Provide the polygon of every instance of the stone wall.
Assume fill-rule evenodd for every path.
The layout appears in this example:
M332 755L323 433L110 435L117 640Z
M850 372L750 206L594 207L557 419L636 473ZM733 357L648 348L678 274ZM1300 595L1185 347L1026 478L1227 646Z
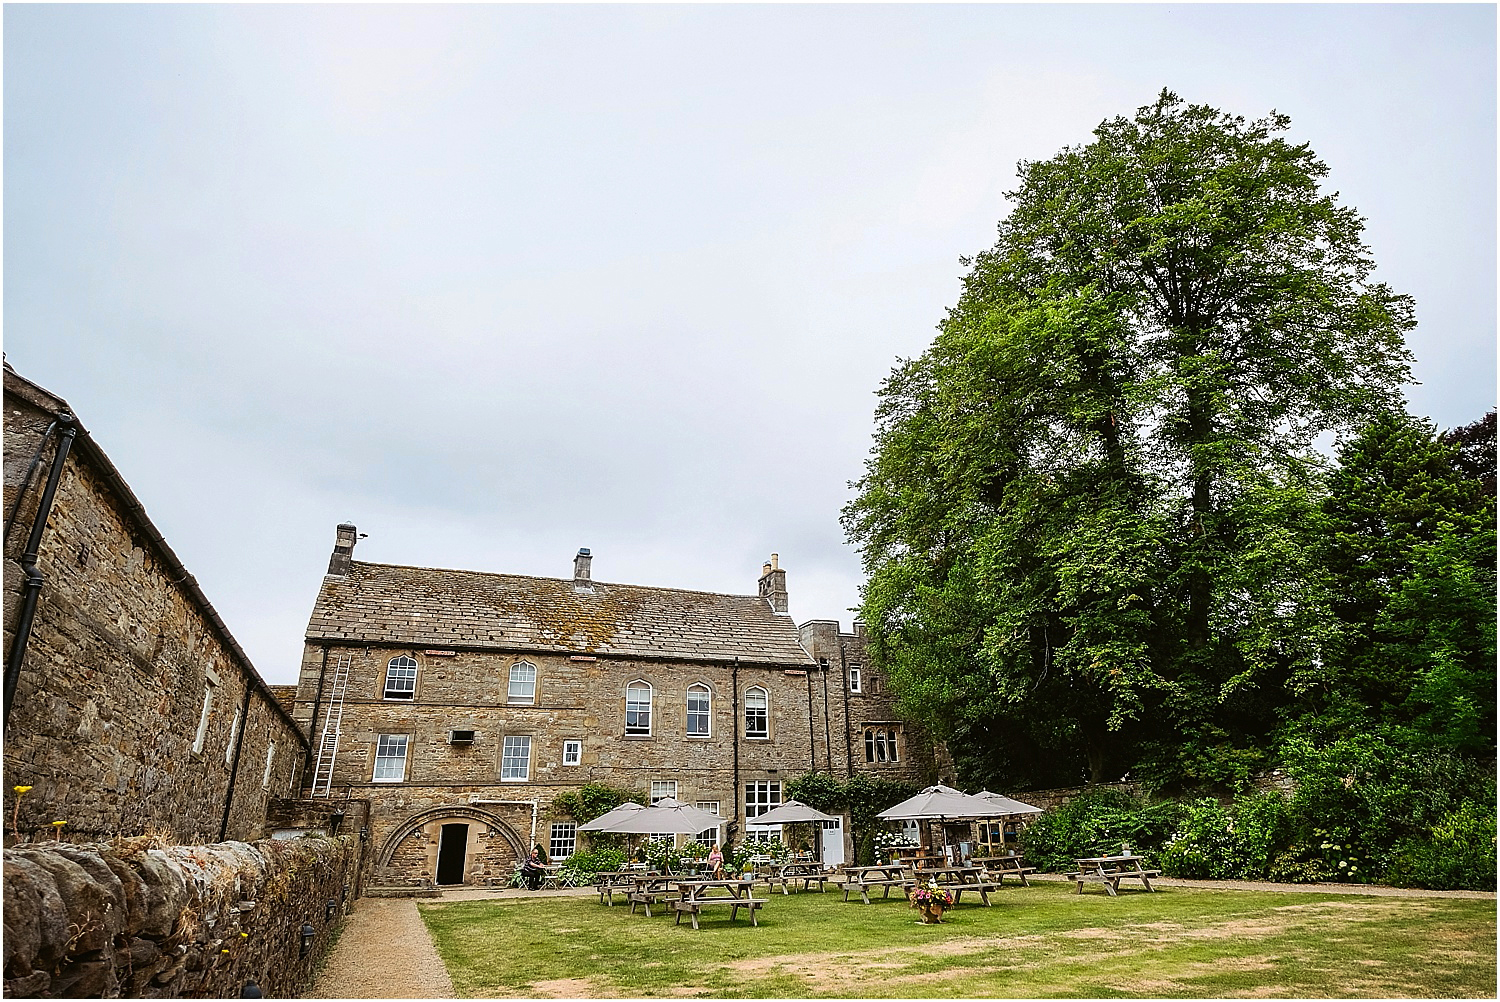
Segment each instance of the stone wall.
M39 551L38 568L45 577L5 737L5 818L16 818L15 785L32 787L20 801L18 832L7 825L7 844L53 835L52 822L64 820L63 838L91 842L158 831L177 843L259 837L267 799L295 792L306 742L286 711L277 704L193 580L143 513L144 509L86 432L80 432L64 465ZM50 421L64 403L7 371L5 375L4 502L8 513ZM21 555L34 522L56 440L41 450L43 460L25 493L5 548L6 655L15 641Z
M319 838L155 847L150 837L105 844L28 846L4 852L4 996L75 998L88 997L238 997L246 981L257 981L266 997L294 997L306 987L352 897L360 850L358 837ZM311 949L303 953L301 931L304 922L315 930Z

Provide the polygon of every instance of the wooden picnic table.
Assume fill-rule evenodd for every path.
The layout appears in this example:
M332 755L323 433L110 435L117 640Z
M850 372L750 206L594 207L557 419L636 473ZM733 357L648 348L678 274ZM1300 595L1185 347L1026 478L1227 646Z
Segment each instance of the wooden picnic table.
M937 853L917 853L892 856L892 862L913 868L924 869L941 865L947 862L947 856Z
M651 905L673 896L672 885L680 881L680 877L658 873L638 874L631 874L632 886L628 893L628 899L631 904L630 913L634 914L635 909L638 904L643 906L647 917L651 917Z
M599 894L601 903L611 906L614 891L618 889L627 894L627 889L633 886L633 878L639 874L635 871L625 870L619 871L600 871L595 874L595 881Z
M824 884L828 877L827 871L820 863L802 861L782 864L768 868L762 877L768 884L768 894L776 885L780 885L785 895L789 894L788 885L801 880L803 890L810 890L811 883L818 882L820 893L824 891Z
M1029 886L1027 874L1035 872L1037 868L1023 866L1024 856L1019 854L1007 854L999 856L971 857L969 863L983 866L997 883L1003 884L1004 876L1011 875L1016 876L1023 886Z
M1082 894L1084 882L1102 882L1109 896L1117 896L1119 882L1124 879L1139 879L1147 891L1154 892L1149 878L1160 876L1160 870L1147 870L1143 868L1144 857L1132 854L1119 855L1081 858L1076 859L1078 871L1064 875L1066 879L1074 880L1077 884L1076 893Z
M843 870L844 876L844 901L848 902L850 892L855 889L859 890L863 903L870 904L869 889L873 887L880 887L884 889L883 898L888 898L892 887L904 888L913 880L906 873L907 868L901 864L886 864L873 866L847 867Z
M987 894L1001 885L989 877L982 866L946 866L929 868L916 873L916 879L909 882L909 887L913 887L919 882L934 883L953 892L955 906L960 902L963 891L972 890L979 894L986 907L992 906Z
M731 922L735 921L739 908L745 908L749 913L753 927L757 925L756 912L770 899L753 897L754 881L745 879L724 880L675 880L676 898L670 904L677 914L674 924L679 924L683 913L689 914L693 929L698 930L698 918L703 906L727 905L730 909Z

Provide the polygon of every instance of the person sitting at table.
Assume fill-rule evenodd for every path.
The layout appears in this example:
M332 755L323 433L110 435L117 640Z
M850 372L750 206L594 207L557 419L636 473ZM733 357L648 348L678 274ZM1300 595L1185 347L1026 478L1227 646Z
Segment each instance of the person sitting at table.
M715 843L710 853L707 858L707 863L712 870L715 879L723 879L723 872L724 858L719 844Z
M545 857L540 846L535 846L520 870L526 880L528 888L535 891L540 888L542 880L545 875Z

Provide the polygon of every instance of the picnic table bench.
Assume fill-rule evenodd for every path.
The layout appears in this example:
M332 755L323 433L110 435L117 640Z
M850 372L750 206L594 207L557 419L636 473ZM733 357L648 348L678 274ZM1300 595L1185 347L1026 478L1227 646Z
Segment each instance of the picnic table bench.
M869 889L876 887L884 888L882 898L888 898L892 887L902 888L903 892L913 881L906 873L906 868L899 864L856 867L846 867L843 872L844 901L848 902L851 891L858 889L864 904L870 904Z
M634 914L637 905L643 905L647 918L651 917L651 906L676 895L670 886L680 878L658 874L633 874L632 879L632 886L628 894L628 899L631 903L630 914Z
M676 882L676 899L670 904L677 914L674 924L679 924L683 914L689 915L694 931L699 928L698 919L703 907L722 905L729 906L731 923L736 920L738 910L743 907L748 911L752 926L757 926L756 912L767 903L769 898L753 898L754 880L694 880ZM715 890L728 893L715 894Z
M1001 856L973 857L968 862L983 866L991 878L1001 885L1006 875L1016 876L1022 886L1029 886L1027 874L1036 872L1036 867L1027 867L1023 865L1024 858L1022 855L1008 854Z
M916 879L908 880L908 889L915 887L918 882L930 883L953 892L955 905L960 904L962 893L966 890L977 892L986 907L992 906L988 896L988 892L1000 889L1000 883L989 878L982 866L930 867L919 872Z
M789 894L789 886L800 880L802 884L802 890L810 890L812 882L818 882L820 893L824 891L824 884L829 879L827 871L819 864L808 862L795 862L772 867L766 870L761 878L767 882L768 893L779 885L783 891L784 896Z
M1149 893L1155 891L1150 882L1150 877L1159 877L1161 871L1143 869L1144 857L1128 854L1123 855L1082 858L1076 860L1078 871L1064 874L1065 879L1076 881L1076 893L1082 894L1084 882L1102 882L1109 896L1118 896L1119 881L1126 879L1139 879Z
M632 871L600 871L595 874L596 887L599 893L600 903L612 906L613 893L617 890L628 897L629 890L633 885L633 879L637 874Z

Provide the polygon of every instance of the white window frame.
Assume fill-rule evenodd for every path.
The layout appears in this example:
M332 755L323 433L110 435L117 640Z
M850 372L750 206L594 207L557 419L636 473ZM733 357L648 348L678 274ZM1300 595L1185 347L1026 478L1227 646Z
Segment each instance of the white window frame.
M404 783L409 753L410 734L379 734L376 741L371 783ZM400 762L399 774L395 776L382 775L382 763ZM399 756L393 753L399 747ZM389 773L389 765L385 771Z
M651 784L650 797L650 806L654 806L659 801L666 798L677 799L678 785L677 780L653 780Z
M769 739L770 704L769 691L764 687L757 686L747 689L745 694L744 717L745 738L749 740L765 740ZM757 731L751 729L751 717L752 711L751 700L753 695L757 695L763 700L763 704L758 708L761 720L761 728Z
M225 751L225 765L233 765L235 745L243 722L244 708L244 703L237 703L235 714Z
M263 789L268 789L275 761L276 749L276 744L273 740L268 746L262 781Z
M900 759L897 749L897 741L898 729L892 728L887 731L888 751L888 761L892 763L899 763Z
M719 827L715 826L697 834L694 838L700 843L711 847L719 843ZM698 809L716 815L720 815L720 801L698 801L695 805Z
M851 693L862 693L862 687L861 669L856 667L849 667L849 681L848 688Z
M625 736L652 736L654 689L646 680L637 679L626 684ZM631 691L647 693L644 704L638 699L632 702ZM644 705L645 725L640 725L641 705ZM631 725L632 712L635 716L636 723Z
M687 718L687 736L697 738L710 738L712 734L712 692L709 686L703 683L694 683L688 687L686 696ZM694 695L701 696L702 710L694 711ZM701 718L702 730L694 730L694 717Z
M389 660L381 697L386 700L407 702L415 700L415 690L420 666L414 657L402 654ZM399 684L393 687L393 681L399 683L409 683L409 687L404 684Z
M537 668L534 664L524 661L519 661L510 666L508 678L507 705L536 705ZM525 677L529 670L529 679ZM521 690L518 694L518 684Z
M204 698L200 714L200 718L191 751L196 755L202 753L205 747L211 716L214 693L216 686L212 681L206 681L204 687Z
M555 862L565 859L572 855L577 849L577 825L573 822L555 822L551 824L548 850L550 859Z
M583 744L582 739L566 739L563 743L563 749L561 762L562 766L581 766L581 755Z
M745 818L747 826L753 824L755 818L773 809L782 803L781 781L747 781L745 785Z
M532 735L506 735L502 740L500 778L502 782L529 782L529 771L532 741ZM524 764L524 769L519 776L515 774L515 764L518 760ZM524 748L524 758L512 753L512 749ZM508 768L512 771L512 775L507 775Z

